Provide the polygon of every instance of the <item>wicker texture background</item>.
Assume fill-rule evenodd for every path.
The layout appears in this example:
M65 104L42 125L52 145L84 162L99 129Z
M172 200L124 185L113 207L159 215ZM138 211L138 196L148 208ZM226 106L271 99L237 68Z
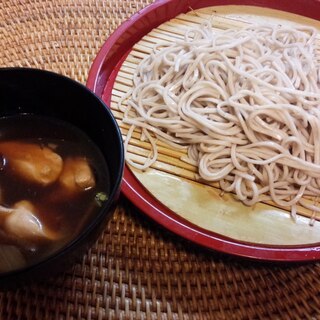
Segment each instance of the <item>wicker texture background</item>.
M169 319L320 319L320 264L311 264L290 266L252 263L206 251L169 233L150 221L122 197L114 215L96 244L75 266L55 279L17 290L0 293L0 319ZM92 60L107 37L121 22L148 4L152 0L34 0L0 0L0 67L11 66L29 66L56 71L85 83Z

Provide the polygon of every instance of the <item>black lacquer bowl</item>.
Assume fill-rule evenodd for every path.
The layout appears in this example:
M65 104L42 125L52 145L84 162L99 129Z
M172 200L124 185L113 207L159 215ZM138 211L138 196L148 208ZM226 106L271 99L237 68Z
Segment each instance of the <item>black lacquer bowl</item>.
M62 248L42 261L22 269L0 274L0 290L4 290L10 287L20 285L32 281L42 279L63 270L83 254L93 243L101 233L114 209L116 201L119 197L124 165L124 155L122 139L118 126L108 107L87 88L75 81L61 75L42 70L25 68L2 68L0 72L0 117L22 114L33 114L62 120L75 126L84 132L95 144L100 150L109 168L110 184L109 199L103 205L97 214L87 223L78 236Z

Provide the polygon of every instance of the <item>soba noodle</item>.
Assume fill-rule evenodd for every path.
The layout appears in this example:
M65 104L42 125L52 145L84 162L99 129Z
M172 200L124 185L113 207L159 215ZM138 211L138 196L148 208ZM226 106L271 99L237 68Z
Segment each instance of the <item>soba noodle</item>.
M170 44L155 45L152 53L140 63L134 75L133 88L119 103L119 107L124 113L123 122L131 125L125 143L126 149L136 126L142 128L143 139L151 141L152 154L143 164L135 163L127 153L127 161L130 165L143 170L151 166L158 158L156 139L163 140L178 148L188 148L188 156L184 160L198 167L200 179L207 181L219 181L222 190L235 193L238 199L247 205L252 205L259 201L270 200L282 207L290 207L294 219L298 204L315 212L320 212L320 207L305 200L302 196L320 196L320 64L315 55L316 31L309 27L286 27L278 25L251 25L240 30L232 29L219 32L214 31L208 21L200 26L187 31L182 39ZM127 99L127 108L121 103Z

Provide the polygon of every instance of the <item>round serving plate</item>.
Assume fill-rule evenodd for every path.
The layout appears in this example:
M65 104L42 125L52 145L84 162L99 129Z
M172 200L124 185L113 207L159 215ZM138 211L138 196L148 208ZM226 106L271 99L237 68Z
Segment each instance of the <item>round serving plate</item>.
M207 221L196 221L186 213L178 211L177 206L168 204L165 200L166 192L157 197L151 189L153 183L158 186L162 184L168 188L167 194L178 189L184 183L167 177L163 180L161 176L153 173L143 176L126 166L123 179L122 190L126 197L138 207L144 213L169 230L193 242L205 247L226 253L248 258L265 261L283 261L287 262L310 261L320 260L320 227L308 227L306 222L302 228L298 224L291 229L286 230L290 237L295 239L291 242L280 243L268 241L254 241L250 237L240 236L232 233L232 221L228 221L229 231L219 232L216 227L206 228ZM160 0L150 5L136 14L125 22L108 38L95 59L90 70L87 85L94 93L103 99L106 104L110 105L113 90L117 75L133 46L152 30L160 25L182 13L202 8L216 6L223 9L237 5L237 1L192 0L188 1L172 0ZM273 0L250 1L242 1L241 6L250 6L250 12L256 8L260 13L263 8L274 10L279 10L279 14L285 13L297 15L302 19L320 20L320 2L316 0L279 1ZM269 232L263 230L264 217L253 224L249 222L247 226L247 233ZM253 216L242 212L242 224ZM208 212L216 205L216 198L213 197ZM299 242L299 227L304 239ZM207 202L210 191L205 190ZM197 207L190 204L193 210L197 210ZM246 235L246 224L242 232ZM283 233L281 228L278 233ZM236 218L233 224L237 224ZM310 233L310 241L307 240Z

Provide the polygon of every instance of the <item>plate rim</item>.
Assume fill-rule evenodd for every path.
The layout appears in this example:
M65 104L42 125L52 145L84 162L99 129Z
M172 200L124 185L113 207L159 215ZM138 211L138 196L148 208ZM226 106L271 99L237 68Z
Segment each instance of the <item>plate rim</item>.
M202 228L188 221L167 207L153 196L143 185L126 165L124 171L121 191L138 209L168 230L180 236L205 248L249 259L264 261L292 262L315 261L320 259L320 243L301 245L276 246L253 243L246 243ZM118 40L127 32L137 24L157 10L164 9L169 6L173 6L175 3L179 4L179 0L158 0L139 11L119 26L104 43L94 60L90 69L86 85L91 90L109 105L111 96L111 92L115 78L124 59L125 59L134 43L133 39L127 40L127 47L123 54L115 56L110 54ZM285 9L279 9L279 1L285 8L290 2L291 8L290 12L310 17L316 20L320 20L320 10L318 16L316 11L308 9L308 15L302 12L306 7L306 2L313 4L316 8L320 9L320 2L317 0L302 1L304 0L292 1L263 0L258 3L254 0L247 0L240 5L262 6L284 11ZM237 0L230 0L226 1L220 0L200 0L199 5L210 2L209 6L222 5L237 5ZM106 100L103 94L105 90L110 92ZM186 5L191 6L190 2L196 2L191 0L186 2ZM304 6L300 5L304 2Z

